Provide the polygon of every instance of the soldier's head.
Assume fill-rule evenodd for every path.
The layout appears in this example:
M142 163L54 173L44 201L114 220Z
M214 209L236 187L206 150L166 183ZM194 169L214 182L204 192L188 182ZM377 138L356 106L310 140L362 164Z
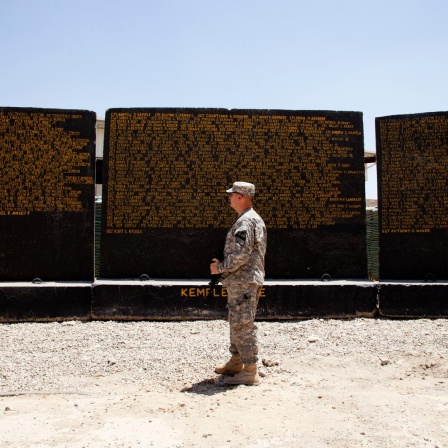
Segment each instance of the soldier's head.
M232 187L226 191L229 195L230 206L238 213L240 213L246 209L252 207L253 203L253 198L255 194L255 187L252 183L242 182L235 182Z

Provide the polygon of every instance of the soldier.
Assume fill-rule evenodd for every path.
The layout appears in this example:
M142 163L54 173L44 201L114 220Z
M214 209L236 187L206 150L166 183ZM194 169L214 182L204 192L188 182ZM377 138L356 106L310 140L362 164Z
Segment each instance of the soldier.
M258 301L265 275L264 264L267 240L267 233L264 221L253 209L253 198L255 194L255 185L245 182L235 182L232 188L228 190L230 205L239 215L227 235L224 250L224 261L213 258L210 268L212 274L221 274L221 283L227 288L228 298L228 315L230 331L230 348L231 358L227 363L216 366L215 370L217 374L228 375L224 379L224 384L236 384L257 385L260 381L257 369L258 351L256 332L256 326L254 322Z

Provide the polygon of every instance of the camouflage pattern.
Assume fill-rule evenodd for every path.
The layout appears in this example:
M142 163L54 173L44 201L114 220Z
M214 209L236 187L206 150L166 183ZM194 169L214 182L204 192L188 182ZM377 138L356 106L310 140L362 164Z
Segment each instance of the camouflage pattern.
M258 360L258 349L256 332L257 328L254 323L256 311L265 273L264 268L264 263L267 241L267 231L262 218L251 208L242 212L227 234L224 252L224 259L217 267L218 271L222 276L222 284L227 288L228 300L228 314L230 330L230 353L240 355L244 364L255 364Z
M224 250L224 259L217 267L218 272L222 274L222 282L223 286L227 287L232 284L251 283L261 286L264 280L264 259L266 251L267 239L267 234L264 222L260 216L251 208L242 212L229 231L227 235Z
M228 316L230 331L230 345L229 350L231 354L235 355L240 354L243 364L256 364L258 360L258 355L257 328L254 323L256 311L261 290L261 287L253 284L235 284L227 287L228 297Z
M244 182L235 182L232 187L232 188L226 191L228 193L239 193L243 195L255 196L255 185L250 183Z

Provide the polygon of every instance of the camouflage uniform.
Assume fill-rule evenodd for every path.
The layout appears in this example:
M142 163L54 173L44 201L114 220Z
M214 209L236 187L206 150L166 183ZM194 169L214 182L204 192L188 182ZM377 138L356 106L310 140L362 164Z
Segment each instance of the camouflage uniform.
M227 234L224 251L224 260L217 266L218 272L222 274L222 284L227 288L228 296L228 308L230 332L230 352L235 355L239 354L244 364L255 364L258 359L258 349L256 333L256 326L254 322L257 305L264 278L264 262L267 240L267 232L263 219L250 207L242 212Z

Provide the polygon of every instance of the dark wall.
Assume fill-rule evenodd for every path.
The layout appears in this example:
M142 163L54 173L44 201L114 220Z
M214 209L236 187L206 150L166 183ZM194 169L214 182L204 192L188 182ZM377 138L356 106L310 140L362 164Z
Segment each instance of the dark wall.
M93 260L94 226L94 181L95 129L96 113L86 111L24 108L0 108L0 164L2 172L0 179L0 280L31 280L38 277L44 280L94 280Z
M104 159L102 228L100 278L138 278L142 273L154 278L203 278L208 276L210 258L216 249L222 248L226 232L236 217L235 213L229 206L226 191L235 181L253 182L257 188L255 208L264 219L268 229L268 248L266 260L266 277L274 279L319 278L328 273L332 278L367 278L365 223L365 186L362 114L357 112L202 109L111 109L106 113Z
M380 244L380 279L413 280L448 280L448 112L392 116L376 119L378 171Z

